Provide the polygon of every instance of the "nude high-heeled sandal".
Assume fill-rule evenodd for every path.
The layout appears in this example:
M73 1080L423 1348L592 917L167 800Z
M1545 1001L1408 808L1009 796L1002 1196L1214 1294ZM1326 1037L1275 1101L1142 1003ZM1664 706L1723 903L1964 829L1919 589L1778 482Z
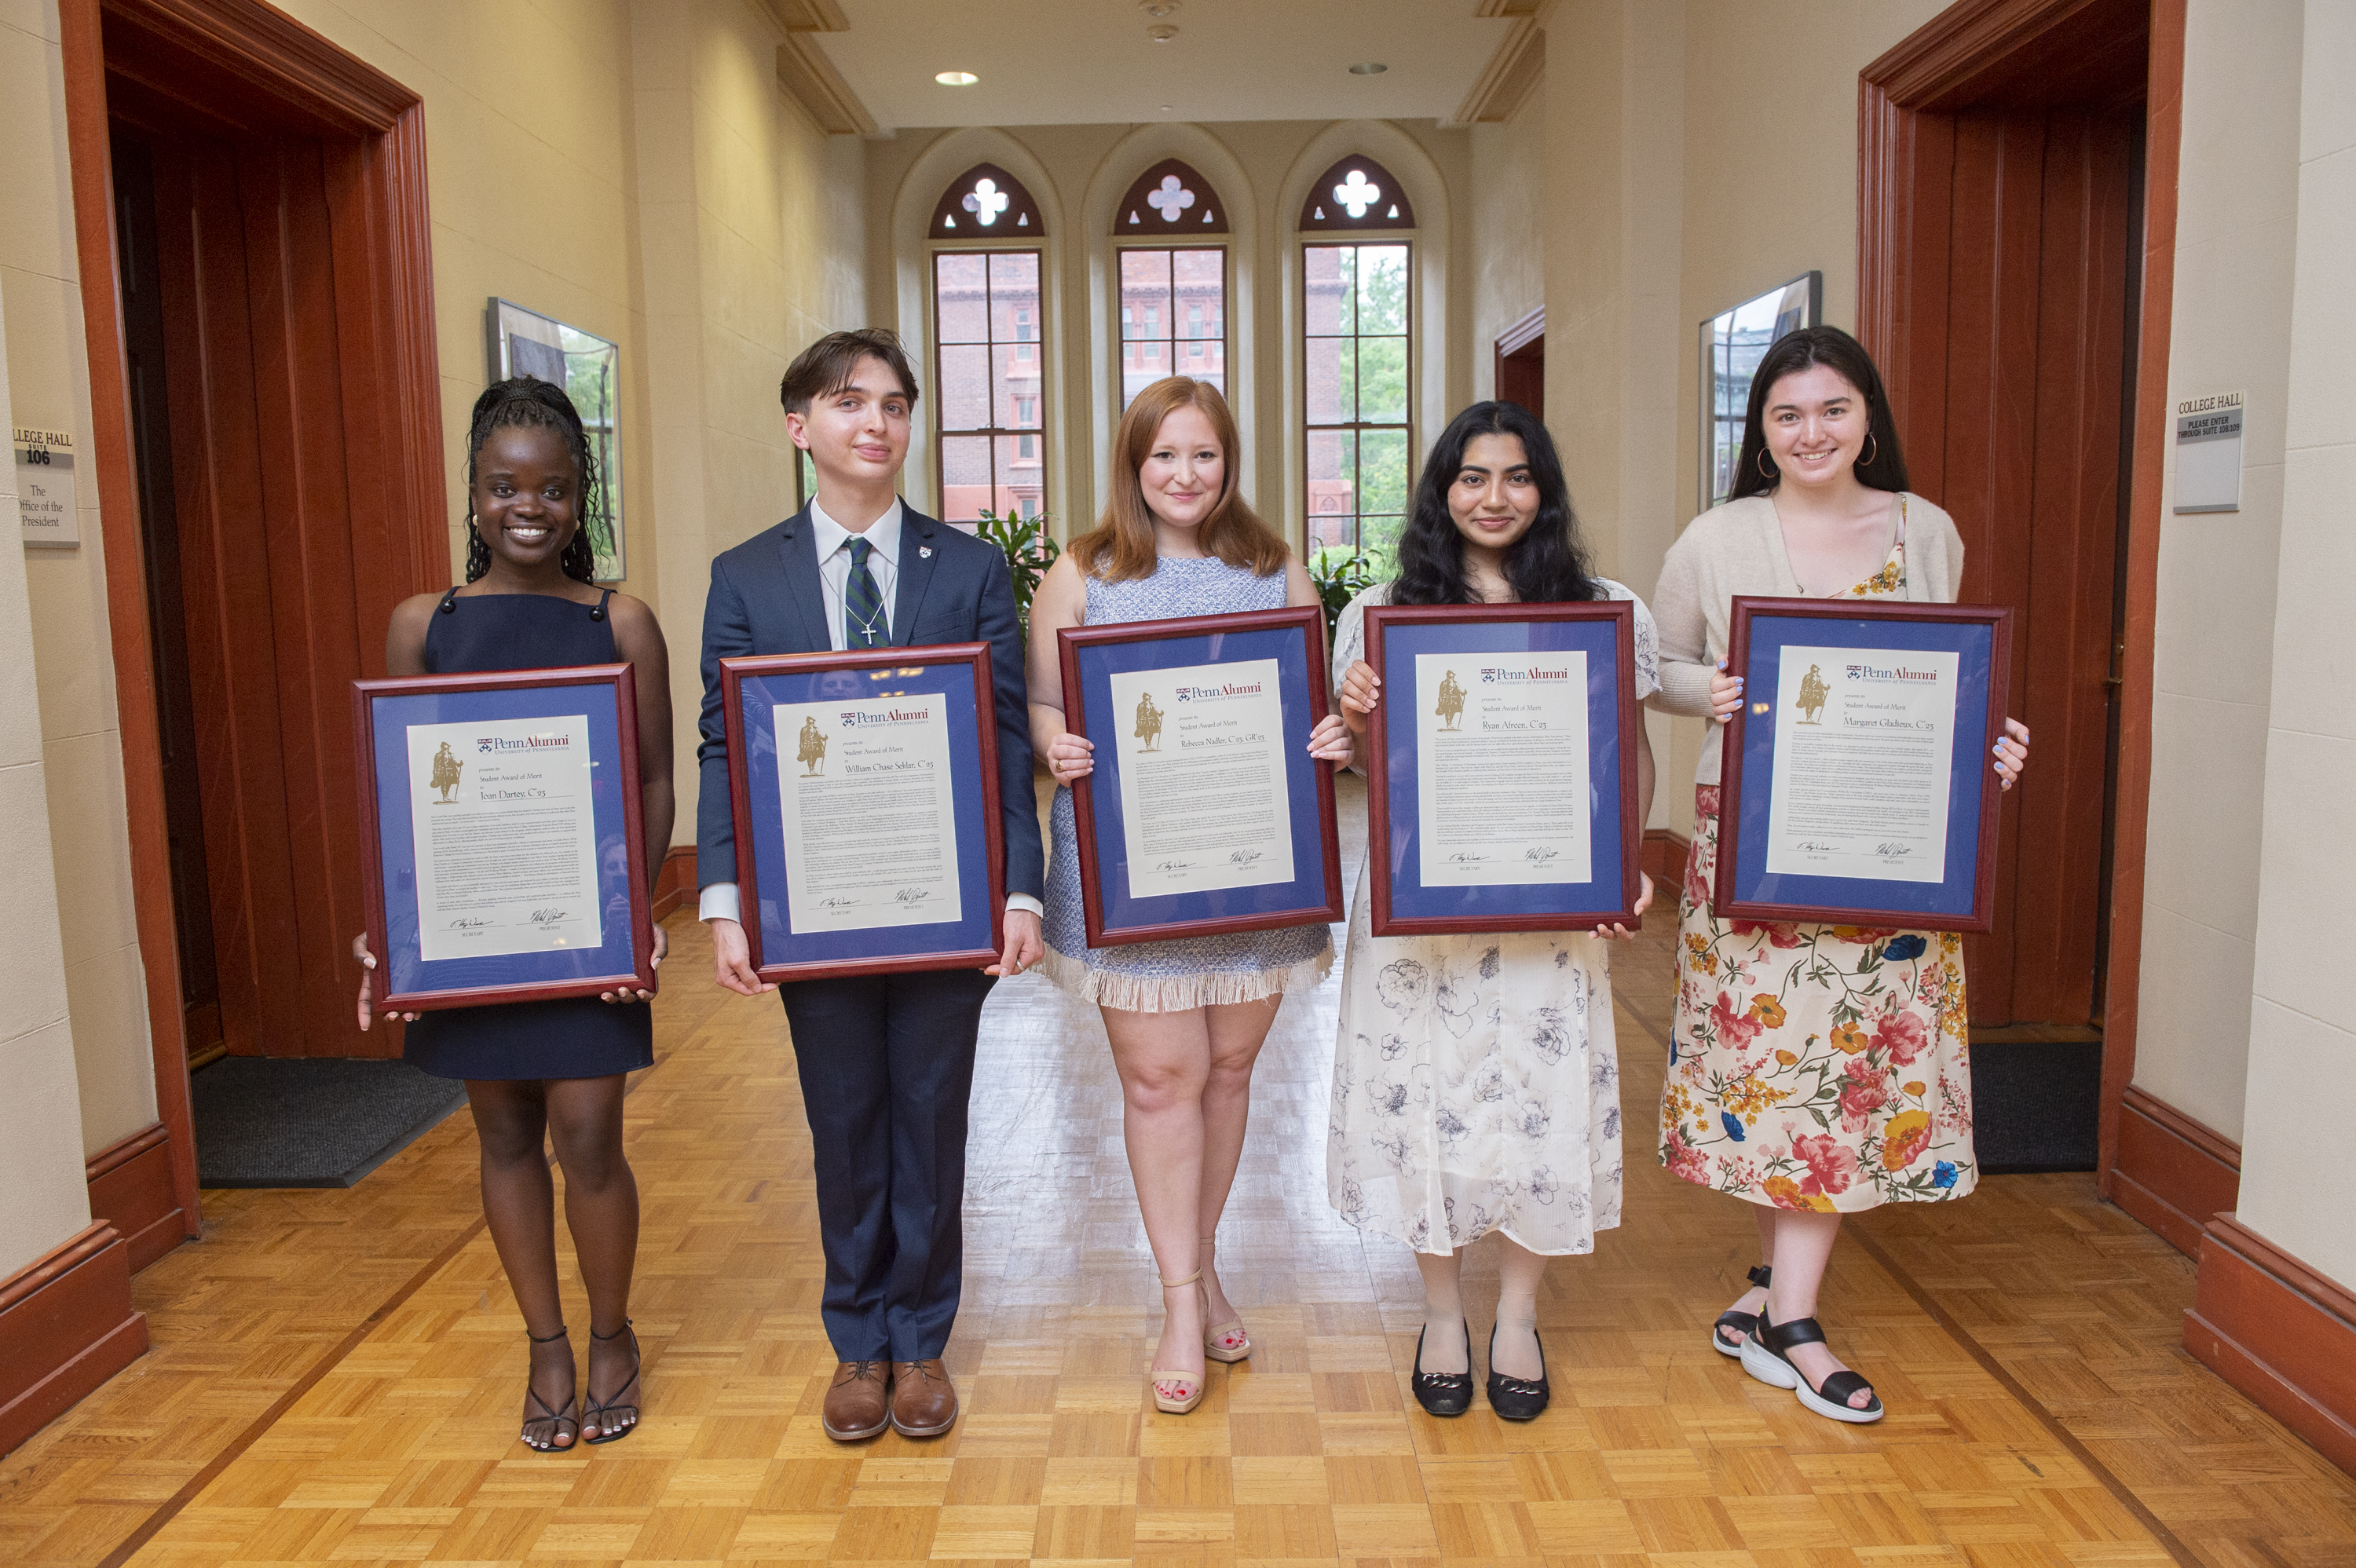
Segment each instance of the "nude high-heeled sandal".
M1156 1366L1149 1371L1149 1383L1156 1409L1166 1413L1182 1414L1190 1413L1200 1404L1207 1391L1206 1376ZM1203 1273L1199 1269L1180 1281L1159 1280L1165 1292L1200 1284ZM1161 1391L1163 1382L1183 1386L1192 1384L1192 1394L1182 1400L1173 1400Z
M1246 1360L1252 1353L1252 1344L1239 1318L1226 1323L1206 1328L1204 1343L1205 1357L1230 1364ZM1200 1237L1200 1243L1206 1258L1215 1244L1215 1234ZM1205 1287L1205 1314L1207 1318L1207 1291ZM1240 1342L1232 1345L1226 1342L1230 1337Z

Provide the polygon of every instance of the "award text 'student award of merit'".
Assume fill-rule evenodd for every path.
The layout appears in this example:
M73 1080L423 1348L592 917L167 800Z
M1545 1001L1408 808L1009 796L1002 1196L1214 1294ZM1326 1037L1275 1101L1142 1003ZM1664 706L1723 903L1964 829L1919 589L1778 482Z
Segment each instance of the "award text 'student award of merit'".
M1138 897L1291 883L1294 874L1284 725L1276 659L1113 673L1108 682L1121 732L1119 782L1130 891Z
M787 903L793 931L813 933L932 924L956 918L962 903L948 697L938 691L894 698L777 704L771 709L783 780L779 794L785 845Z
M2008 606L1734 596L1728 631L1728 667L1746 680L1749 694L1724 731L1719 858L1710 903L1720 918L1973 932L1993 929L2000 795L1987 753L2002 728L2012 613Z
M602 947L598 855L588 716L583 715L409 725L406 733L415 863L419 955L423 962Z
M1419 876L1423 885L1463 887L1586 882L1591 879L1587 654L1574 650L1504 655L1417 653L1415 658Z
M567 998L616 990L655 990L654 937L640 802L633 670L619 665L367 679L351 684L367 931L384 1011L402 1012Z
M776 982L979 966L999 956L1005 871L998 756L999 714L987 643L723 658L721 671L740 910L755 970Z
M1776 678L1775 738L1766 862L1768 872L1938 884L1944 880L1960 660L1955 651L1784 645L1781 649Z

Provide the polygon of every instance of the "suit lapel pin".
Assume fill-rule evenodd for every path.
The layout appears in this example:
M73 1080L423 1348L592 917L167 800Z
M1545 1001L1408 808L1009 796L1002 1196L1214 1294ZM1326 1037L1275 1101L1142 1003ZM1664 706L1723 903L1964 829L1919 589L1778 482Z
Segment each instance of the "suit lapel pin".
M920 547L919 555L921 559L929 559L934 553L932 548L928 546Z

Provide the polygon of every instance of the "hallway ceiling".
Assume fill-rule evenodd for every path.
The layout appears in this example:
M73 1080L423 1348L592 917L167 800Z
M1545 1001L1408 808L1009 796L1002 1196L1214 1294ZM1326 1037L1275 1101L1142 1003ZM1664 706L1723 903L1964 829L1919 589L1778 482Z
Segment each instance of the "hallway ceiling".
M1185 0L1165 17L1150 16L1134 0L836 0L850 28L813 37L880 125L896 127L1355 118L1446 119L1457 108L1514 24L1513 16L1477 17L1476 0ZM932 80L944 70L969 70L980 79L976 85L948 88ZM1388 65L1380 76L1353 76L1347 68L1369 60ZM1178 28L1170 42L1155 43L1146 30L1160 24Z

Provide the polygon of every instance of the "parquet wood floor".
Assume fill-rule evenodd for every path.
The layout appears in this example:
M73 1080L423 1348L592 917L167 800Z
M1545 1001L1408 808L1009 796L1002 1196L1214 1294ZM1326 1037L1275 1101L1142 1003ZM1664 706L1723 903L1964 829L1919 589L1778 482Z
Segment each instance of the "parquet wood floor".
M1877 1428L1822 1423L1708 1349L1705 1332L1752 1258L1748 1209L1668 1179L1633 1139L1624 1227L1550 1271L1541 1312L1557 1402L1537 1424L1425 1418L1407 1392L1420 1288L1404 1248L1350 1231L1323 1201L1323 1141L1335 990L1288 998L1259 1072L1246 1164L1220 1239L1223 1273L1259 1348L1185 1418L1152 1413L1142 1382L1160 1307L1122 1156L1117 1090L1097 1020L1034 977L1001 986L990 1006L974 1102L966 1304L948 1357L966 1415L946 1438L837 1446L819 1430L819 1404L832 1361L816 1315L820 1272L804 1125L779 1008L712 990L700 927L677 915L673 984L658 1007L658 1063L633 1086L627 1135L646 1203L636 1322L648 1353L647 1418L627 1442L556 1457L515 1443L523 1361L520 1325L478 1220L471 1126L456 1116L348 1192L209 1192L207 1236L137 1277L157 1349L0 1466L0 1561L33 1568L338 1563L1150 1562L1165 1568L1237 1563L1545 1563L1590 1568L2130 1568L2175 1561L2224 1568L2356 1568L2356 1485L2187 1357L2178 1343L2191 1266L2075 1177L1995 1178L1952 1208L1879 1211L1853 1225L1826 1290L1826 1317L1892 1409ZM1671 928L1617 960L1624 1115L1649 1126L1665 1057ZM1494 1260L1475 1253L1474 1338L1494 1294Z

